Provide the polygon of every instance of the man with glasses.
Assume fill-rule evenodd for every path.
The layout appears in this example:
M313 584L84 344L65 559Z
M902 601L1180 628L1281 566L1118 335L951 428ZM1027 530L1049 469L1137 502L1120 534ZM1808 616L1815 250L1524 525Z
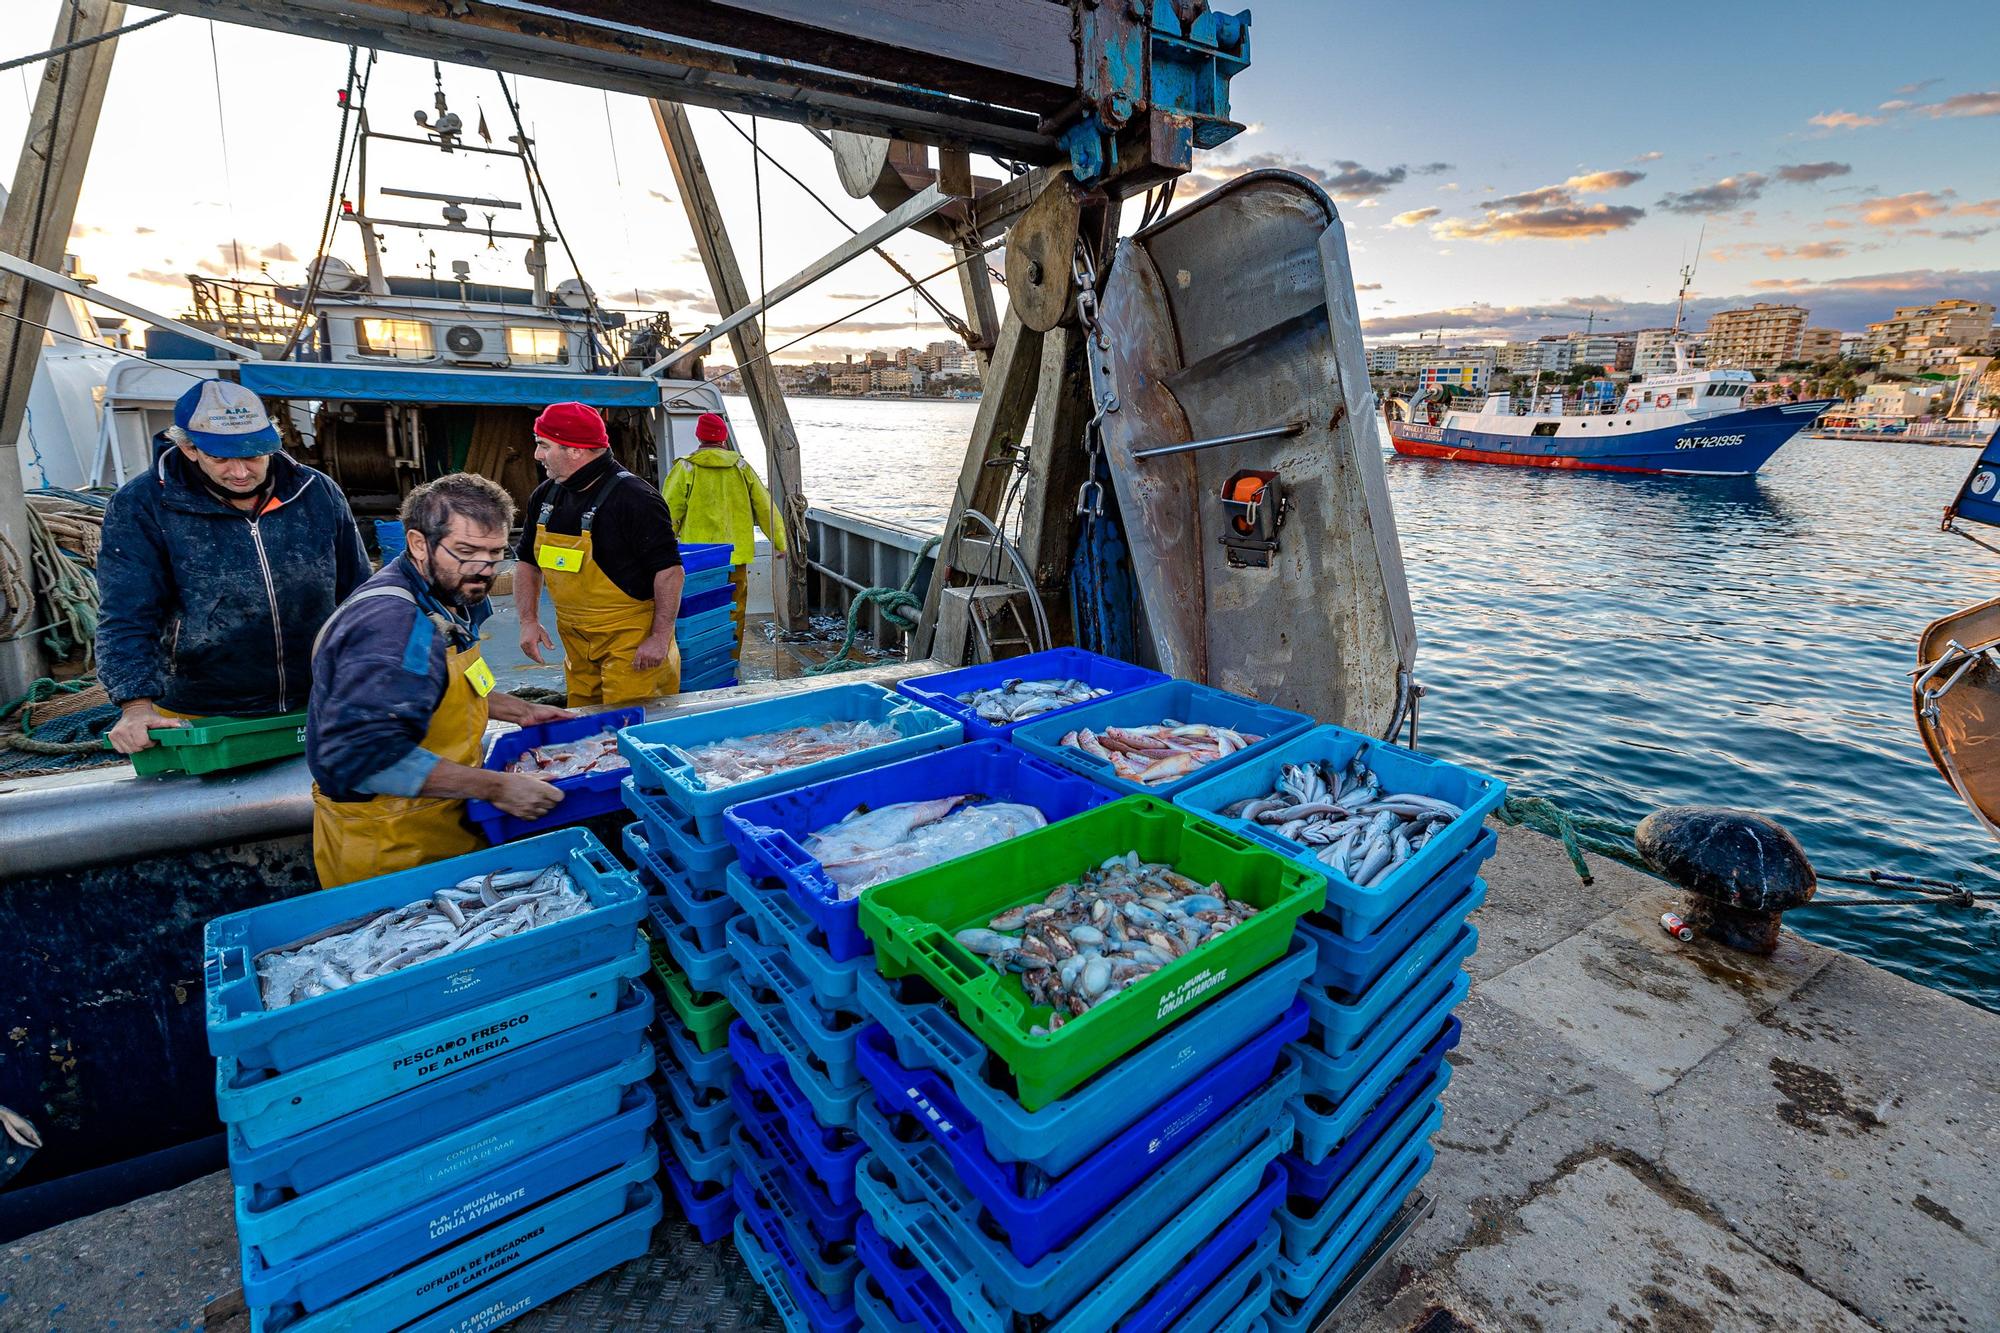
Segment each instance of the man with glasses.
M329 478L283 454L278 433L257 396L233 381L203 380L179 398L153 469L123 485L107 506L97 567L102 611L96 650L100 680L122 713L109 735L117 751L128 755L156 744L152 731L185 726L188 719L275 715L304 707L311 684L310 645L339 602L369 577L369 562L348 503Z
M621 467L611 455L606 424L597 410L577 401L548 406L534 423L535 455L548 477L532 494L513 586L523 652L537 663L552 642L539 618L541 590L548 587L563 650L567 701L571 706L616 705L671 695L679 691L680 662L674 633L685 575L666 502L650 484Z
M331 887L478 850L485 842L464 820L464 800L482 798L519 819L538 819L562 801L562 792L538 777L484 770L482 738L489 717L526 726L576 715L495 691L493 674L480 655L479 630L492 611L487 599L515 513L511 498L490 479L463 473L448 475L412 491L401 509L408 547L340 606L315 646L306 756L314 781L314 857L322 887Z

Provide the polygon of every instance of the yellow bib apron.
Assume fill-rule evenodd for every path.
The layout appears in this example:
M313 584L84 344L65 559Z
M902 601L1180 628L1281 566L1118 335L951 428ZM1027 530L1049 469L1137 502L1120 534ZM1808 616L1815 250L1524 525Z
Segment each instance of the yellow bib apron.
M568 707L610 706L678 694L680 686L680 661L677 644L672 644L660 667L642 672L633 667L633 654L652 631L654 603L633 600L612 582L593 557L593 509L583 516L580 535L553 534L546 525L554 506L544 504L535 532L535 559L555 606L558 632L565 651L565 679Z
M323 795L314 785L314 860L322 888L329 888L480 850L487 842L464 821L465 801L457 798L376 795L359 802L337 802ZM488 719L487 697L495 683L476 643L464 649L447 648L448 681L420 745L440 758L477 769L483 762L483 737Z

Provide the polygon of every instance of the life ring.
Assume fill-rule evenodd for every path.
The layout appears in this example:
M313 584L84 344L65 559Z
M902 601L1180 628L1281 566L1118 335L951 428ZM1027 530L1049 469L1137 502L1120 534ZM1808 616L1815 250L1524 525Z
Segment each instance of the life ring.
M1626 400L1624 404L1623 410L1628 413L1636 411L1638 407L1638 400L1635 398Z
M1656 396L1654 400L1655 407L1663 409L1669 407L1672 401L1670 395L1663 393Z

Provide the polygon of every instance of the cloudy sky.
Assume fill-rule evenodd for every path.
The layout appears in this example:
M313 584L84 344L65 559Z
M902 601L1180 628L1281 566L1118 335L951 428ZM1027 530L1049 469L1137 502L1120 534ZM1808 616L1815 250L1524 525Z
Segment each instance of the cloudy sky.
M1679 266L1699 249L1695 328L1710 310L1759 298L1806 304L1815 323L1853 331L1897 305L1954 295L2000 300L2000 30L1986 4L1939 0L1913 25L1848 0L1754 6L1690 3L1635 25L1600 4L1364 6L1304 0L1253 3L1252 68L1234 83L1234 113L1252 129L1202 161L1186 197L1253 167L1286 166L1314 177L1334 195L1348 224L1357 286L1371 336L1519 336L1573 330L1594 309L1600 327L1633 328L1670 320ZM346 48L179 16L123 40L78 217L74 249L106 288L173 313L186 305L185 273L298 276L319 232L347 62ZM714 308L646 105L634 98L524 79L523 108L584 276L613 303L670 308L683 329L709 322ZM771 314L771 342L800 338L784 360L943 337L943 325L905 293L824 334L814 329L902 284L885 264L869 255ZM762 254L773 284L846 234L798 185L764 168ZM511 163L384 146L372 162L371 184L524 199ZM760 232L749 144L716 113L692 113L753 287ZM397 272L468 258L481 278L520 282L520 245L392 231L388 260ZM376 128L404 131L433 96L429 63L384 55L368 98ZM856 227L874 214L839 190L826 152L797 127L762 125L761 142ZM445 69L452 109L505 137L507 113L491 73ZM6 0L0 60L49 45L58 0ZM0 74L0 170L12 169L40 67ZM913 235L889 247L919 276L949 262L939 244ZM359 260L353 228L342 228L334 252ZM956 284L948 275L931 289L956 309ZM403 216L422 217L434 205L405 200Z

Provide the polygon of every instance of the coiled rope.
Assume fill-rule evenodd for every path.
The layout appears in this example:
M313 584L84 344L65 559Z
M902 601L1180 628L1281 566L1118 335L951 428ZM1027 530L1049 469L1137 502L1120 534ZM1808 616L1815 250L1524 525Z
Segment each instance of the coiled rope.
M101 544L104 498L74 492L42 491L28 495L29 559L24 562L17 547L0 535L0 593L7 605L0 617L0 641L40 635L45 648L59 660L81 653L86 664L92 662L99 617L99 597L94 568Z
M928 538L912 563L910 572L900 587L874 586L855 594L848 607L845 636L839 650L825 661L805 668L806 676L821 676L865 667L870 664L852 657L852 650L859 631L859 618L867 606L879 607L883 616L907 631L917 628L924 600L913 592L916 581L922 571L923 563L942 543L942 534Z

